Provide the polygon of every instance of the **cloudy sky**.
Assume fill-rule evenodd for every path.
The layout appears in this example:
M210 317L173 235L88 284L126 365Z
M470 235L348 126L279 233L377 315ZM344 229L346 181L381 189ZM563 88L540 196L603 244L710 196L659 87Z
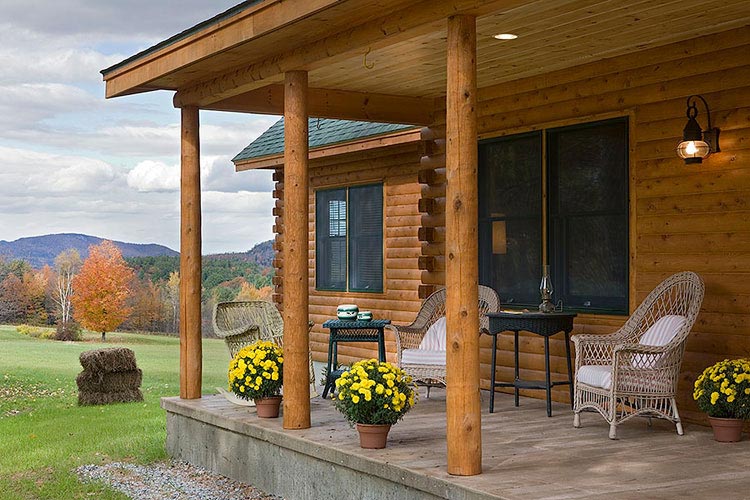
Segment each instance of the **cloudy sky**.
M171 105L172 93L163 91L105 100L100 70L228 8L241 0L180 0L178 9L172 0L0 0L0 241L50 233L75 232L130 242L162 244L179 249L179 111ZM201 111L201 159L203 198L203 252L243 251L272 236L272 184L269 172L234 172L230 159L275 121L276 117Z

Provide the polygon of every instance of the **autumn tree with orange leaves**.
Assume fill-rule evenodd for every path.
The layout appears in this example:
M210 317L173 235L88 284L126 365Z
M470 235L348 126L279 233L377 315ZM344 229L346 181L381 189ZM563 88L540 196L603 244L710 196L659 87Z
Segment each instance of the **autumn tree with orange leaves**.
M129 284L133 277L133 270L126 264L118 248L110 241L104 241L99 245L90 247L89 256L84 262L79 272L73 279L73 294L71 298L74 311L74 318L86 328L95 331L101 332L104 342L106 332L115 330L130 315L131 309L125 304L130 292Z

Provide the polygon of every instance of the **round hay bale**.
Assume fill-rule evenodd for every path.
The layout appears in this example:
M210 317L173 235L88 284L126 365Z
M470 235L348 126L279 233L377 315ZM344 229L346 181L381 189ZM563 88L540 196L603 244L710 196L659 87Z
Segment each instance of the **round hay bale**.
M79 391L78 398L78 403L80 406L93 405L103 405L116 403L135 402L143 401L143 395L139 389L132 389L128 390L108 393L104 392Z
M98 372L84 371L79 374L76 379L77 386L80 391L97 392L118 392L140 388L142 380L142 370L133 370L117 372Z
M137 370L135 354L132 350L125 348L106 348L82 352L79 357L80 362L85 371L97 373L107 373Z

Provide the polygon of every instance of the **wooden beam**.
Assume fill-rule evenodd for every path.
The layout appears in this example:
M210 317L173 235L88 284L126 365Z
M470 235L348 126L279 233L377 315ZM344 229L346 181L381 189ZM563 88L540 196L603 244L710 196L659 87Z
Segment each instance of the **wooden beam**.
M285 76L285 104L284 108L285 134L284 205L290 216L285 219L285 243L283 253L285 271L283 320L284 324L284 368L283 372L284 392L284 404L283 425L284 429L303 429L311 427L309 376L309 345L308 322L309 311L308 276L308 192L309 188L308 151L307 71L290 71Z
M201 200L200 177L199 115L199 111L195 106L181 109L181 223L180 258L180 396L185 399L196 399L201 397L202 369L201 300Z
M363 49L376 50L424 34L444 29L444 19L448 16L460 13L479 15L524 4L528 0L458 0L439 2L432 0L423 0L398 10L311 43L305 44L285 52L267 55L264 59L231 70L210 79L182 89L174 106L197 105L204 108L213 103L280 81L284 72L303 69L309 71L345 60L356 55L361 56ZM357 16L353 10L352 17Z
M455 475L476 475L482 472L482 459L479 354L478 273L478 229L477 142L476 17L459 15L448 18L447 55L446 169L446 254L447 384L446 396L448 463L448 473Z
M308 90L308 114L313 117L368 121L403 124L425 125L433 122L433 111L437 104L435 99L372 93L366 93L316 88ZM210 110L283 115L284 103L284 85L268 85L268 86L206 105L201 108ZM173 99L175 106L179 107L182 100L181 92L178 92Z

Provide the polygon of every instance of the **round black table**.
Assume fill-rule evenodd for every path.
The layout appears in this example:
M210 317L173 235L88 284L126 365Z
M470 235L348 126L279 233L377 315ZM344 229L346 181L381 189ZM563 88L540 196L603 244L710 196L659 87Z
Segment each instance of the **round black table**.
M490 401L490 413L494 412L494 396L496 387L514 387L515 407L519 406L519 389L546 389L547 415L551 417L551 388L558 385L570 385L571 407L573 403L573 381L569 334L573 329L573 320L578 314L567 312L557 312L549 313L505 311L507 312L488 313L489 323L489 334L493 336L492 361L492 375ZM519 331L527 331L544 337L545 357L545 370L546 378L545 382L524 380L519 377ZM512 383L495 381L496 373L497 336L504 331L514 332L514 370L515 377ZM564 332L567 363L568 381L551 381L549 353L549 337L560 332Z

